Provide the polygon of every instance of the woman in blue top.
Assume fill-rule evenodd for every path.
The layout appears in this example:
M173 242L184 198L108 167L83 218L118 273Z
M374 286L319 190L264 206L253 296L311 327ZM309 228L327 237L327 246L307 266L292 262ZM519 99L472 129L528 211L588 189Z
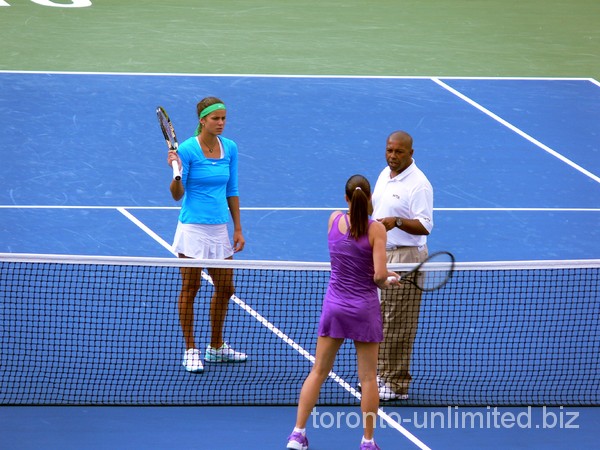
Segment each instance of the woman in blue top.
M381 223L368 219L371 209L371 191L369 181L361 175L354 175L346 183L345 198L349 206L347 215L337 210L330 215L328 226L328 240L331 263L331 274L324 300L319 325L314 366L304 383L300 394L296 425L288 440L287 449L306 450L308 446L305 430L306 423L318 399L321 387L332 369L338 350L345 339L353 339L357 353L358 374L362 387L361 407L363 415L364 434L360 448L374 450L379 448L373 440L374 425L379 404L378 388L376 378L379 342L383 341L383 328L377 288L385 289L398 282L396 274L387 270L385 249L387 236L385 228Z
M199 122L196 135L182 142L177 152L169 152L167 164L178 163L182 173L181 179L171 181L170 192L176 201L183 199L173 246L174 250L180 258L211 259L233 259L233 253L243 250L245 244L241 223L238 184L238 149L235 142L221 136L226 122L226 108L222 101L215 97L206 97L197 104ZM211 341L205 352L205 362L243 362L248 358L244 353L236 352L224 342L222 334L229 301L234 292L232 269L218 268L209 268L208 272L215 285L210 307ZM179 315L186 347L183 364L187 371L198 372L203 370L200 353L195 344L194 335L194 300L201 283L201 267L181 268L182 288L179 297ZM230 215L234 224L233 247L229 239L227 226Z

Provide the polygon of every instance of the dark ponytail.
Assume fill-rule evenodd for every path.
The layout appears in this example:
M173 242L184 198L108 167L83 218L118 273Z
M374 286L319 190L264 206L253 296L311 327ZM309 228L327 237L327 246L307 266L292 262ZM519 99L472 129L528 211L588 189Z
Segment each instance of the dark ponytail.
M368 181L363 175L354 175L347 180L345 191L346 195L350 201L350 209L349 213L350 219L350 234L353 238L357 239L368 233L369 208L371 195L371 189Z

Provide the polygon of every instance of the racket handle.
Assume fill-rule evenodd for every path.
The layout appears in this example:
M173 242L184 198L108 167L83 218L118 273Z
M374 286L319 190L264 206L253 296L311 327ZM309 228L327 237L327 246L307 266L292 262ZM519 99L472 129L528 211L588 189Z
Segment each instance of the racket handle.
M179 165L177 161L178 160L174 160L171 164L173 172L173 179L178 181L181 180L181 174L179 169Z

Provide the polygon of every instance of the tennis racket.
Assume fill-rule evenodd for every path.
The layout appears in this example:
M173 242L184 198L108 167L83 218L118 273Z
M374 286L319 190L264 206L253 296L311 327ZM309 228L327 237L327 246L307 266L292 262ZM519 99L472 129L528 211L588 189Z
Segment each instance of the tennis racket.
M423 291L432 291L442 288L451 278L454 270L455 262L455 257L450 253L445 251L441 251L432 254L426 259L409 272L401 274L399 279L399 283L410 283ZM392 281L396 277L389 277L388 280Z
M174 128L170 119L168 115L163 107L159 106L156 110L157 115L161 129L167 145L169 151L173 151L177 152L178 148L178 144ZM173 177L176 181L181 179L181 175L177 161L173 161L171 165L173 172Z

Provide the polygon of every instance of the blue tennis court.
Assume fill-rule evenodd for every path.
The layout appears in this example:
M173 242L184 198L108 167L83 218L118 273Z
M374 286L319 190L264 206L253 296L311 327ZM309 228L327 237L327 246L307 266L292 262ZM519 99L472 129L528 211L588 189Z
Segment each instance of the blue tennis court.
M327 261L328 256L321 230L330 210L344 206L340 187L350 174L361 173L373 181L384 165L384 145L388 132L401 127L411 132L415 140L415 158L435 187L436 231L430 238L431 249L451 249L461 261L593 258L598 255L599 164L598 134L600 87L594 80L524 80L399 78L214 76L180 76L2 73L2 118L8 130L1 138L5 150L18 142L23 150L16 158L8 158L1 171L7 186L1 193L3 213L2 242L4 251L106 255L167 256L163 243L171 241L178 208L168 193L169 174L154 109L160 103L168 109L179 135L192 134L195 124L194 110L199 92L219 92L230 106L227 134L239 143L241 166L241 200L248 243L242 259ZM143 231L135 218L150 229ZM374 113L364 106L376 105Z
M19 152L11 152L0 170L6 186L0 193L0 252L168 257L178 211L168 192L170 174L154 110L159 103L168 110L179 136L191 134L195 127L195 102L206 93L216 93L228 104L228 123L225 135L237 141L240 148L240 190L246 248L238 260L328 261L325 224L331 210L344 207L342 185L351 174L362 173L373 182L384 165L385 138L391 131L402 127L415 138L415 160L434 185L435 227L429 241L430 250L450 250L463 262L597 259L600 254L599 218L600 208L600 83L591 79L541 79L249 76L47 73L4 72L0 74L0 128L0 145L7 150L19 142ZM94 448L176 448L201 431L208 434L221 423L244 423L248 415L259 416L251 427L239 426L240 435L219 432L221 448L281 448L273 439L273 429L281 429L282 443L295 414L293 408L88 408L48 409L2 407L0 412L12 428L2 430L12 448L37 448L44 440L23 439L30 419L61 448L76 448L80 440L111 429L111 437L103 437ZM421 444L416 444L392 426L376 436L382 448L448 448L449 438L460 448L482 448L491 438L510 447L545 448L544 443L560 441L592 446L591 432L600 420L594 408L533 409L530 428L511 427L512 433L486 426L455 434L451 427L435 428L419 426L438 411L447 421L454 411L409 407L383 408L403 416L395 421ZM315 448L349 448L356 439L338 432L333 445L323 423L315 432ZM73 419L89 426L74 442L61 439ZM154 424L143 438L121 425L130 421ZM579 427L542 426L555 418ZM528 409L516 408L501 410L516 417ZM174 321L165 339L178 339ZM190 389L176 377L172 389ZM175 368L179 355L163 355ZM490 411L473 408L486 421ZM162 424L170 430L166 435L155 432ZM328 407L333 417L344 410ZM598 316L597 306L588 313ZM597 339L589 348L598 348Z

